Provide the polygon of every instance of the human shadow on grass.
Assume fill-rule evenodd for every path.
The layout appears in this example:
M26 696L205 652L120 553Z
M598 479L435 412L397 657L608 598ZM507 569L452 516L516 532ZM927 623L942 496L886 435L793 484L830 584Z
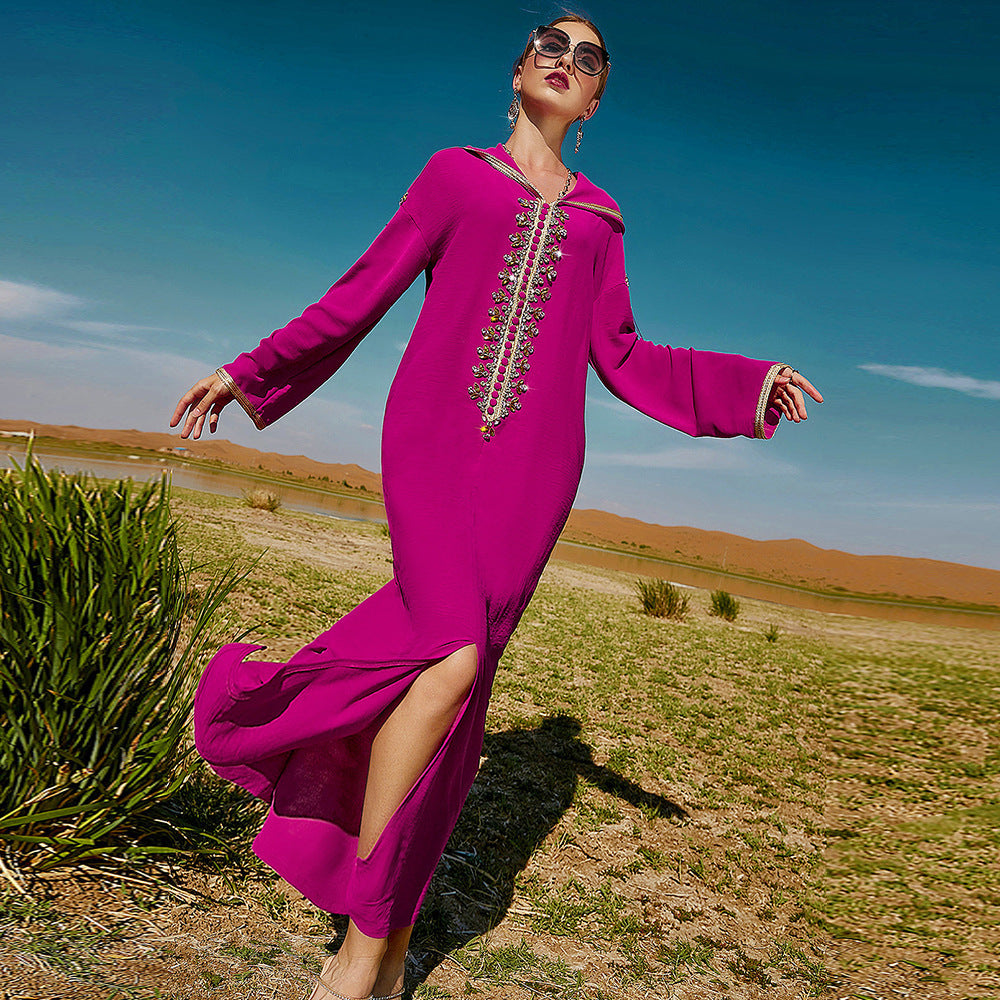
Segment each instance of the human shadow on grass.
M483 752L485 758L425 899L411 941L407 980L407 997L449 953L500 924L512 903L517 877L572 803L580 779L654 816L684 820L689 815L677 803L645 789L593 760L591 748L579 738L583 726L577 719L564 714L548 717L537 728L486 734ZM337 939L328 943L327 950L336 951L346 927L346 919L336 921Z

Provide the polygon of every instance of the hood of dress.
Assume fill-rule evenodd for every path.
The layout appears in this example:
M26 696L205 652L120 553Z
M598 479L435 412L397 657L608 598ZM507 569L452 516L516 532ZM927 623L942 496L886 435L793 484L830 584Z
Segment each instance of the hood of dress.
M602 218L610 224L615 231L624 233L625 228L620 208L611 196L601 188L594 184L581 172L575 172L576 182L569 194L557 202L561 206L578 208L592 213ZM486 149L469 146L463 147L466 151L482 159L495 169L520 184L536 198L542 197L525 176L502 144Z

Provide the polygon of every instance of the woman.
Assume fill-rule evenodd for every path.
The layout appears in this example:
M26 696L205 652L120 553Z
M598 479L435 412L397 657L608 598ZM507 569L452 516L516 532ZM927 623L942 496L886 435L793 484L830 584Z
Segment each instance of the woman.
M780 419L805 420L803 393L822 399L807 380L788 366L730 355L667 348L639 338L631 316L619 208L604 191L563 165L560 148L569 129L595 114L610 70L603 39L592 22L571 14L535 31L513 70L512 137L493 149L449 148L433 155L369 250L321 300L250 352L197 383L180 401L171 423L196 439L234 397L262 430L332 376L374 324L422 271L428 276L425 302L387 397L381 469L395 567L393 579L284 664L244 659L260 647L236 643L220 649L203 674L195 705L197 748L219 773L265 799L272 806L253 847L258 855L320 907L351 916L343 946L325 963L312 1000L400 996L407 943L421 901L477 770L492 678L571 508L583 466L585 386L588 362L614 394L654 418L693 435L770 437Z

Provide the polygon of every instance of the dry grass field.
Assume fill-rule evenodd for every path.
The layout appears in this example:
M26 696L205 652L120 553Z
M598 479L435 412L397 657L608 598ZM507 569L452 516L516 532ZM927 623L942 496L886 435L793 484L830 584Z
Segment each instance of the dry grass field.
M646 998L912 998L985 1000L1000 993L1000 750L1000 633L824 615L743 600L734 623L709 615L709 594L690 590L690 610L682 622L643 615L631 576L551 563L500 665L478 779L437 873L413 939L408 984L414 998L485 997ZM306 997L311 976L342 933L344 920L321 913L257 861L248 849L261 815L260 805L205 771L184 790L177 804L215 836L216 852L123 872L69 870L17 880L11 854L0 871L0 998L221 1000ZM262 557L231 603L271 658L285 658L391 576L390 541L380 526L249 508L237 500L181 493L174 500L187 551L202 560Z

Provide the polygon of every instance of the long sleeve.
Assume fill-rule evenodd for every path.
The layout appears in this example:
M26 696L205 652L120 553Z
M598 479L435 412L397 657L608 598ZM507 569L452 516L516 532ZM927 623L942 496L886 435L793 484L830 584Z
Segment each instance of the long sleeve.
M621 234L614 233L609 242L591 330L590 362L603 383L616 397L655 419L692 436L771 438L780 419L780 412L767 404L774 380L783 365L736 355L665 346L641 338L635 326L624 267L624 248Z
M293 408L333 375L399 297L432 262L437 226L434 214L432 173L433 157L401 201L400 207L359 260L314 304L309 306L302 314L218 371L258 429L263 429Z

